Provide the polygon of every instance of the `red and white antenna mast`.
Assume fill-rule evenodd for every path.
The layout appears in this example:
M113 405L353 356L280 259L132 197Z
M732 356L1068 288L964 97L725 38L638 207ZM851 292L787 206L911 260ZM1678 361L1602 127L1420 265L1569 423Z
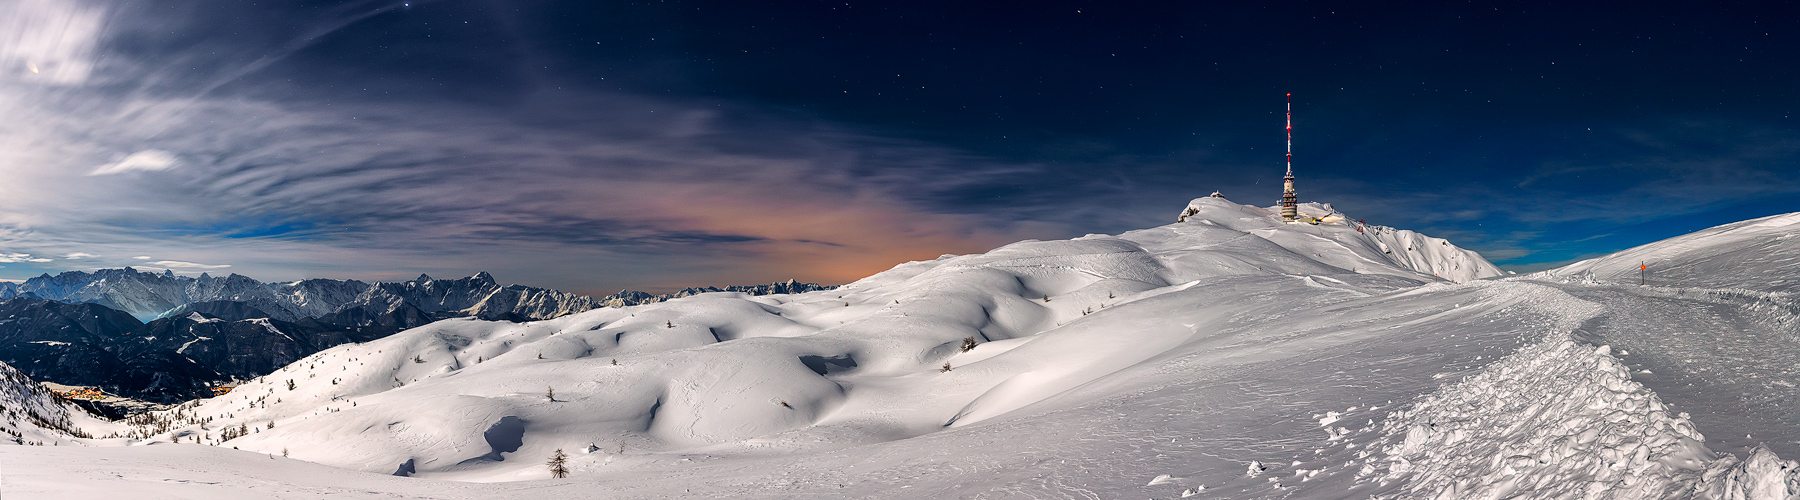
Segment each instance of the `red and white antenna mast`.
M1291 112L1291 93L1287 93L1286 132L1286 161L1287 171L1284 177L1284 189L1280 209L1282 217L1285 222L1294 222L1297 218L1297 198L1294 187L1294 176L1292 170L1292 135Z

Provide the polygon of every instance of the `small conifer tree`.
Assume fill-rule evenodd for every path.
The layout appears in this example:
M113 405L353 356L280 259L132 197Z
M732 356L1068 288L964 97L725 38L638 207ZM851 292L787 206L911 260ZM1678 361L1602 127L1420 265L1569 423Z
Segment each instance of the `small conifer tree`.
M547 464L550 472L553 478L566 478L568 473L566 466L567 455L560 449L556 449Z

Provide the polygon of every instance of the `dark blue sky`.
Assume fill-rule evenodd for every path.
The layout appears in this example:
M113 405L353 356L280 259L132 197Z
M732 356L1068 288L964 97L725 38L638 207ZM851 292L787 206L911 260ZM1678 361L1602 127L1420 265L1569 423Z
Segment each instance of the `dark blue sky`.
M313 276L387 278L493 270L501 279L586 292L800 279L842 283L906 260L980 251L1015 240L1111 233L1170 222L1186 200L1218 190L1235 201L1270 206L1280 194L1283 93L1294 93L1296 170L1302 201L1328 202L1356 218L1450 238L1511 270L1536 270L1727 222L1798 209L1800 144L1796 139L1800 9L1789 3L1599 6L1517 1L1375 8L1358 3L1044 2L1021 4L962 2L443 2L9 2L0 26L24 33L0 49L8 153L0 157L0 241L0 278L20 279L47 270L127 265L283 279Z

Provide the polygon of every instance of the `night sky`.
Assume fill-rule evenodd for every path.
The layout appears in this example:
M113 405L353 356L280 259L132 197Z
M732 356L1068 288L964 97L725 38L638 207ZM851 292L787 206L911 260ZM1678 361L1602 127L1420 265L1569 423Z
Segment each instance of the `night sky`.
M1295 169L1301 201L1328 202L1351 217L1448 238L1513 271L1539 270L1727 222L1800 210L1800 65L1800 9L1791 3L1578 5L1574 3L1480 2L1374 7L1364 2L852 2L526 1L304 2L0 0L0 279L25 279L43 272L125 266L284 280L311 277L395 279L494 272L500 280L588 293L797 280L841 284L910 260L987 250L1012 241L1112 233L1169 223L1189 199L1219 191L1235 202L1272 206L1281 194L1283 97L1293 93Z

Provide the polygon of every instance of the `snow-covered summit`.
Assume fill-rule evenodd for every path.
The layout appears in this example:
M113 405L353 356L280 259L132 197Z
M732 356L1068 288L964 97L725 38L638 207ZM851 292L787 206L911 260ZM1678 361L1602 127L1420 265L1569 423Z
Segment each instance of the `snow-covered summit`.
M1475 252L1460 248L1443 239L1430 237L1413 231L1365 224L1339 212L1328 204L1308 202L1297 205L1300 215L1311 222L1284 223L1275 209L1236 204L1222 197L1204 197L1192 200L1176 219L1181 223L1221 226L1269 241L1281 247L1340 269L1361 273L1386 273L1395 268L1458 282L1503 275L1502 271Z

